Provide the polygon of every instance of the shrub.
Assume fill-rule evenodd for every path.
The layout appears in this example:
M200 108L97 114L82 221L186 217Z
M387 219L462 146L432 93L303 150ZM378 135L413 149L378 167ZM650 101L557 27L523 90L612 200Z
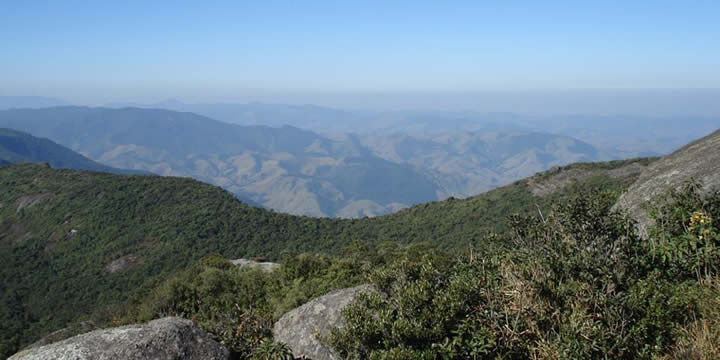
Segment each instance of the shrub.
M452 261L432 253L403 257L372 272L368 277L380 293L361 296L344 311L346 327L332 331L329 343L344 356L351 359L462 359L491 358L614 359L657 358L672 351L672 356L691 355L699 359L716 353L719 304L705 300L712 293L704 283L714 274L719 263L715 253L717 227L711 220L720 216L719 193L702 196L701 187L689 185L679 191L671 192L656 212L657 224L650 242L638 237L634 230L635 223L624 214L612 210L616 194L597 191L581 193L555 205L550 213L533 216L515 216L511 219L512 231L504 235L493 235L492 241L509 243L492 256L464 256ZM676 250L689 237L704 241L686 251ZM674 252L672 257L662 258L657 251L664 246Z

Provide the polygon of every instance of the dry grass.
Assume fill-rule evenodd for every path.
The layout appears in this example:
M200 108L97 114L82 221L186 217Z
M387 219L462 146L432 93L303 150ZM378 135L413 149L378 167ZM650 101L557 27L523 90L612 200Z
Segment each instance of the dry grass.
M669 354L662 359L669 359L713 360L720 359L720 278L715 278L703 281L708 293L704 298L700 305L700 312L701 318L695 321L686 327L680 330L678 342Z

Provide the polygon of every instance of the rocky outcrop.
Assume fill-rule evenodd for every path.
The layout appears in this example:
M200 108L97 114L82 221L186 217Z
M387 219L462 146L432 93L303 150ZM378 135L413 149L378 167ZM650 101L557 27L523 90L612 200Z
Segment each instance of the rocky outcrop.
M678 188L691 179L699 180L704 186L705 192L720 188L720 129L707 136L691 143L651 164L619 199L615 207L626 210L638 223L638 231L640 235L647 236L647 231L652 222L643 206L671 188Z
M647 167L642 159L630 160L624 165L612 169L598 168L593 168L594 164L586 164L580 163L562 167L555 167L527 179L527 185L530 191L536 196L542 197L550 195L563 188L573 183L587 179L594 176L605 176L629 184L636 180L639 176Z
M89 321L84 321L53 332L44 336L32 344L24 348L24 350L35 348L50 344L61 341L76 335L89 332L93 330L97 329L94 323Z
M328 335L333 327L341 328L344 324L342 310L354 300L359 293L373 290L369 284L356 287L338 290L317 298L287 313L274 324L273 333L275 341L285 343L292 351L295 357L305 356L314 360L334 360L340 358L328 347L319 340Z
M142 262L142 258L136 255L130 254L116 259L109 263L105 268L108 273L112 273L121 272L126 270L133 266Z
M240 267L257 268L261 269L265 271L271 271L276 269L280 267L281 265L277 263L262 261L255 260L251 259L244 259L239 259L229 260L232 264Z
M55 343L25 350L10 357L11 360L44 360L48 359L63 360L102 360L121 359L130 360L151 359L155 360L174 359L182 359L191 360L195 359L212 360L229 359L229 351L213 340L202 330L196 326L189 320L173 317L169 317L152 321L146 324L125 326L116 328L98 330L77 336Z
M18 205L17 206L16 212L20 213L24 210L43 202L51 199L54 197L54 193L41 193L39 194L27 195L23 196L17 200Z

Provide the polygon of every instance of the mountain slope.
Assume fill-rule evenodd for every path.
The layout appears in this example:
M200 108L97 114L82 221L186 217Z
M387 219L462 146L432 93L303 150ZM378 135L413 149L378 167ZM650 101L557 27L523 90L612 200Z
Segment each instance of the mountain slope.
M652 222L643 206L658 197L669 189L676 189L680 187L686 182L692 180L699 181L706 191L720 190L720 129L711 134L699 139L660 159L643 172L640 177L619 199L616 206L628 211L638 222L638 230L643 236L647 236L647 230Z
M117 169L97 163L83 156L53 142L47 139L35 137L29 134L10 129L0 128L0 165L21 162L44 162L55 168L61 168L98 171L117 173L138 173L125 170Z
M333 225L308 218L276 214L269 211L244 205L222 189L188 179L152 176L118 175L103 173L53 169L31 164L18 164L0 167L0 259L0 339L12 343L25 342L48 330L63 327L67 322L102 306L116 304L126 299L132 290L142 290L142 285L182 267L204 255L214 252L237 258L313 246L320 248L321 230L329 235L333 232L319 227Z
M547 211L549 204L580 188L621 189L633 180L650 159L598 164L577 164L507 186L469 199L440 201L416 206L388 216L358 220L344 220L291 216L245 205L220 188L185 178L125 175L52 169L32 164L18 164L0 167L0 258L5 259L0 264L0 339L11 342L27 341L102 307L122 303L132 295L144 292L156 282L207 254L217 253L226 258L243 258L261 256L276 260L281 253L305 251L335 253L356 241L374 244L388 241L400 244L431 242L444 249L457 250L485 246L485 234L503 231L508 225L508 214ZM546 189L549 182L554 184L554 191L535 196L533 189L542 183ZM567 173L573 174L571 179L561 176Z
M560 166L571 163L604 160L609 160L609 157L588 144L569 137L546 134L547 133L481 131L483 132L464 132L417 137L402 135L361 137L361 141L378 156L393 162L410 165L423 170L438 184L445 193L439 198L472 196L532 175L555 166Z
M243 125L261 125L277 127L288 125L320 132L343 132L354 131L352 124L362 123L370 119L361 112L336 109L312 105L269 104L256 102L244 104L226 103L200 104L187 104L174 99L151 104L123 103L108 104L108 107L115 108L135 107L144 108L157 108L194 113L229 123Z
M163 175L188 176L223 187L239 197L282 212L318 216L362 217L385 214L414 204L454 196L465 197L505 184L553 166L578 161L594 161L606 158L590 145L562 136L534 133L467 133L438 136L430 139L402 137L370 138L351 135L331 138L289 126L279 128L231 125L193 114L154 109L115 109L71 107L0 111L0 125L16 128L50 138L97 161L117 167L149 171Z
M511 215L515 214L526 215L549 211L552 203L564 201L568 197L580 191L600 190L613 192L617 196L635 181L643 170L656 159L652 158L640 158L599 163L578 163L556 168L493 190L465 199L450 198L444 201L436 201L415 206L388 215L356 222L352 224L352 234L358 239L369 239L380 242L391 241L403 244L418 242L430 242L442 249L454 251L471 247L484 247L487 234L501 233L509 229Z

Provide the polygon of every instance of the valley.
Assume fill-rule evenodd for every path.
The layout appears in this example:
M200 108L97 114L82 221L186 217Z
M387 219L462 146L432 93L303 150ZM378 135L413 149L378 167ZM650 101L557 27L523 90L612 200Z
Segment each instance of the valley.
M507 184L546 169L575 162L609 160L615 158L588 144L570 137L537 132L478 131L422 136L399 135L387 136L363 136L351 134L325 136L290 126L276 128L257 125L242 126L224 123L191 113L152 109L127 108L119 109L76 107L56 107L41 109L21 109L0 111L0 125L48 138L93 160L112 167L172 176L187 176L222 187L251 203L289 214L351 218L382 215L420 203L452 197L464 198Z

